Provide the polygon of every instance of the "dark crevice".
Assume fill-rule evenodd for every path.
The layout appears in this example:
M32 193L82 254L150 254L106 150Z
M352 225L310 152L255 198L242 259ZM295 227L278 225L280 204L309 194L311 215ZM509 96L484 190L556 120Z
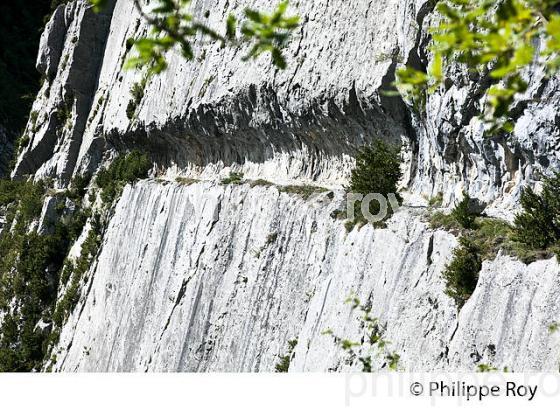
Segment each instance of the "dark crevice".
M106 134L108 148L118 151L123 151L139 148L151 154L153 160L161 167L176 165L180 167L199 166L222 162L226 166L248 162L262 163L281 153L288 153L305 149L310 153L307 164L309 174L316 177L320 170L317 165L329 157L354 156L359 147L377 138L393 143L400 142L400 136L406 133L403 127L386 114L376 101L364 101L354 88L350 91L347 103L341 108L331 99L313 101L309 107L296 115L286 114L277 99L275 92L268 85L258 89L253 86L235 96L210 105L205 104L192 108L186 117L172 120L163 126L147 124L124 133L115 130ZM257 125L255 119L267 116L267 120L261 120ZM94 170L99 165L93 162L88 165ZM327 112L322 108L328 106Z
M428 246L427 255L427 263L428 267L432 265L433 262L432 257L433 252L434 248L434 235L433 233L430 237Z
M182 283L181 287L175 300L174 305L172 308L165 325L160 335L159 341L160 340L161 341L170 324L171 320L176 309L178 307L186 292L186 289L193 277L191 275L191 277L184 279Z

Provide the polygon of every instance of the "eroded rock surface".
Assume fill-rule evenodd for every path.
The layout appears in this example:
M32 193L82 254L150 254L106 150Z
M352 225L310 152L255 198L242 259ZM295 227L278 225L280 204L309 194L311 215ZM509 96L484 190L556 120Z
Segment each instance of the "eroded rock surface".
M306 201L298 196L279 192L277 187L221 186L206 182L187 186L173 183L143 182L126 189L116 209L90 281L85 285L81 303L62 333L57 368L72 371L273 371L280 355L286 354L289 340L298 339L291 370L306 371L347 370L345 353L323 332L328 329L352 340L359 340L363 331L344 299L354 293L371 306L373 315L379 318L392 349L401 355L400 369L427 371L435 369L474 370L478 364L486 363L515 370L555 370L560 356L560 338L548 332L548 326L558 318L560 302L560 268L556 260L537 262L528 266L504 256L485 263L477 290L458 316L454 301L445 295L441 273L457 241L450 233L430 230L420 219L420 210L405 207L393 217L387 229L376 230L368 226L348 233L343 222L330 216L340 203L339 192L332 201L329 194L321 193Z
M84 0L76 0L54 12L42 39L37 65L47 79L34 105L26 131L30 141L18 158L14 176L52 177L63 187L75 173L95 172L119 151L138 149L151 155L157 173L173 181L176 174L210 181L184 186L174 183L142 182L125 190L106 234L101 252L91 269L79 304L63 330L55 370L272 371L279 355L286 353L289 339L299 339L290 370L349 370L340 350L322 332L328 328L345 337L358 338L361 330L344 301L352 290L373 307L407 370L472 370L481 362L517 370L556 370L560 355L557 336L548 332L548 326L559 319L559 266L555 259L526 265L503 255L485 263L477 290L458 316L454 302L445 295L441 274L458 240L449 233L427 229L424 210L410 207L398 212L384 231L367 227L347 233L342 222L330 217L336 205L325 193L307 202L269 187L219 186L214 182L234 169L247 177L281 183L324 185L339 191L347 182L357 148L377 138L404 144L405 176L402 185L410 204L425 205L427 197L443 194L444 205L451 205L463 190L488 204L487 213L511 219L517 210L522 187L538 185L539 175L560 167L559 82L536 70L528 72L530 91L514 108L518 121L512 137L487 139L477 115L484 102L487 81L453 72L446 87L428 98L425 113L418 114L398 98L383 94L393 81L395 69L407 61L417 67L428 65L426 28L431 19L431 2L420 0L347 1L343 0L292 2L303 24L286 52L290 66L284 71L275 70L266 58L243 63L247 49L212 46L190 63L172 53L168 71L148 81L143 97L132 116L127 115L131 87L142 79L143 71L125 71L122 64L130 54L126 39L145 34L147 29L130 0L120 0L96 16ZM210 10L209 25L218 27L232 9L270 7L263 0L197 0L192 3L197 16Z

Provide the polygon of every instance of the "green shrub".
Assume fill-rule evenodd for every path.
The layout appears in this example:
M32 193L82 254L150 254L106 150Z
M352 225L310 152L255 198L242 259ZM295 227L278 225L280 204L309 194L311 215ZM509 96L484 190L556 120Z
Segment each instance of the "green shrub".
M446 294L453 298L461 309L462 307L475 290L478 280L479 273L482 267L481 249L475 242L465 237L459 238L459 246L453 251L453 259L447 267L443 274L446 284Z
M29 182L24 184L20 196L20 214L24 220L29 221L35 217L40 215L42 208L45 189L44 183L42 181L35 183Z
M274 243L275 243L278 237L278 233L277 232L273 232L267 236L266 243L265 242L266 246L273 244Z
M43 198L45 187L43 182L22 181L6 180L2 179L0 182L0 206L4 206L17 204L18 208L18 214L24 221L28 221L39 215L42 208Z
M0 179L0 206L5 206L11 204L17 200L22 184L20 181L16 181Z
M177 183L185 186L189 186L198 182L200 182L196 179L183 177L177 177L176 180Z
M134 83L131 89L131 95L136 103L139 104L144 96L145 88L147 82L147 78L145 77L138 83Z
M441 207L443 203L443 193L440 192L435 196L429 199L428 203L429 207Z
M472 230L463 229L453 215L440 212L434 212L430 218L430 227L433 229L444 229L450 232L467 236L472 241L481 249L482 260L490 260L494 259L500 250L505 254L518 258L521 261L528 264L537 260L549 258L559 254L557 247L552 246L544 250L532 247L517 241L514 231L514 227L507 222L499 219L482 217L476 218L475 223L476 228Z
M75 265L73 261L71 259L67 259L65 262L61 272L60 279L60 281L61 285L65 286L68 282L71 276L75 269Z
M77 199L82 198L85 196L88 186L91 181L92 176L89 174L85 174L83 175L76 175L72 180L70 184L70 189L68 192L68 197L72 199Z
M28 134L24 134L19 138L17 139L14 150L16 155L19 155L24 148L29 144L30 140L30 138Z
M72 107L73 101L65 101L57 110L56 115L57 115L59 130L65 127L70 128L72 125Z
M463 193L463 200L458 203L452 212L452 214L455 219L463 228L468 229L475 229L475 223L476 217L480 215L473 209L472 204L472 200L467 193Z
M152 166L151 162L146 154L143 154L138 151L133 151L128 154L120 156L113 161L108 168L101 170L98 174L96 180L97 186L102 190L101 197L104 204L111 204L117 196L119 196L123 188L127 183L131 183L139 179L147 178L149 172Z
M521 197L521 204L524 211L515 218L515 239L533 248L544 250L546 248L560 244L560 171L553 176L544 179L543 189L540 194L536 194L533 190L529 188L524 191Z
M375 140L371 145L361 148L356 157L356 165L351 174L349 192L358 194L367 195L373 193L383 194L386 198L388 194L394 194L399 202L403 200L397 192L397 184L402 176L401 165L400 146L389 145L381 140ZM380 206L377 201L371 201L370 206L370 213L373 215L379 214ZM355 213L357 221L365 219L361 213L361 203L357 202L355 205ZM389 206L387 218L392 215L392 210Z
M275 185L271 182L263 179L258 179L250 182L250 187L252 188L260 186L265 187L271 186Z
M137 108L140 104L144 96L146 84L147 84L147 77L143 77L141 81L133 84L130 91L132 99L128 103L126 111L127 117L129 120L133 120Z
M443 212L438 211L430 215L430 221L429 221L431 229L444 229L448 231L455 232L461 231L462 227L461 226L453 214L447 214Z
M30 114L31 130L32 132L36 132L37 130L37 125L39 113L36 111L32 111Z
M225 185L234 184L239 184L243 182L244 173L231 172L228 177L225 178L221 180L221 184Z
M143 154L138 151L133 151L126 155L122 155L115 159L107 169L100 171L97 177L97 183L100 188L102 188L114 181L120 181L130 183L142 178L146 178L152 166L152 164L146 154Z
M62 218L67 234L71 241L75 241L79 237L82 232L85 225L90 216L90 210L83 211L79 209L72 214L68 217Z
M370 193L379 193L384 195L397 192L397 185L402 175L401 168L400 147L390 145L380 140L375 140L373 144L363 147L358 153L356 157L356 166L351 173L350 190L352 192L366 195Z
M136 108L137 107L133 100L130 100L128 104L127 103L126 114L128 119L131 120L133 119L135 114Z

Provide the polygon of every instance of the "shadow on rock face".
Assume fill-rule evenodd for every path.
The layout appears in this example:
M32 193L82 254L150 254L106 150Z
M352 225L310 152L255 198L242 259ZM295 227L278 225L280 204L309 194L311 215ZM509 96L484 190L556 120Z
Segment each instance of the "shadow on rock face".
M265 87L258 91L252 85L241 94L210 105L201 105L189 112L185 118L178 118L169 122L164 126L141 125L125 133L115 131L106 136L108 147L120 151L135 149L149 152L156 163L163 168L174 165L183 168L191 166L200 167L220 163L227 167L236 164L242 165L247 162L264 163L280 156L290 157L295 152L305 152L306 175L317 175L321 173L322 162L331 158L355 155L357 148L377 138L395 144L400 143L407 131L376 103L360 103L353 89L344 107L340 107L333 101L316 101L300 113L287 113L279 103L273 90Z

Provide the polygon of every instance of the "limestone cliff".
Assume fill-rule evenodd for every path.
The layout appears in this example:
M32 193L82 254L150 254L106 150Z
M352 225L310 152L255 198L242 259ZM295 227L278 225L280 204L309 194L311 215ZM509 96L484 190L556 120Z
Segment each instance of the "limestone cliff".
M353 293L368 302L386 330L386 337L401 356L400 368L410 370L474 370L479 363L490 363L514 370L557 370L560 338L548 332L548 325L558 318L560 302L560 267L556 261L540 261L528 266L504 256L485 264L477 290L458 316L454 302L446 296L440 275L457 240L444 231L430 231L421 220L421 209L402 209L382 231L367 227L347 233L342 221L330 217L341 198L320 194L307 201L278 191L276 187L221 187L208 182L185 186L173 183L146 182L127 188L116 209L97 262L82 296L83 303L63 330L55 369L74 371L273 371L279 356L287 353L289 339L298 342L290 369L298 371L346 370L345 355L324 332L328 329L357 341L363 332L344 300Z
M292 1L292 6L302 16L302 26L287 50L289 68L278 72L265 58L249 62L241 61L247 50L211 47L190 63L177 55L169 55L170 69L148 82L132 118L126 113L132 87L144 73L122 70L129 52L126 39L146 33L147 28L129 0L118 0L100 15L94 14L85 1L77 0L57 9L43 34L37 67L48 78L32 107L38 116L26 126L31 140L19 156L12 176L54 177L58 186L65 186L73 175L96 171L122 150L138 149L151 155L154 179L126 187L105 234L101 250L88 275L78 305L62 331L54 370L270 371L292 338L298 340L290 370L323 371L348 369L343 354L322 332L328 328L352 338L360 334L359 325L343 302L352 291L369 303L402 359L403 370L472 370L480 362L517 370L556 370L560 353L557 336L548 333L548 326L560 318L560 268L555 258L527 265L503 255L485 262L476 291L460 312L444 291L442 273L457 242L453 234L429 229L425 221L427 198L443 193L444 205L451 205L463 190L488 204L487 213L510 219L516 211L522 187L538 184L540 172L560 167L559 81L535 70L527 73L531 85L525 100L515 105L517 124L512 137L487 139L476 115L484 101L487 81L456 73L444 90L429 97L425 113L418 114L399 98L386 96L397 67L406 62L420 67L428 64L426 27L431 17L431 2L422 0L347 1L343 0ZM347 233L342 222L330 216L341 202L341 187L346 184L357 148L377 138L404 144L405 177L401 185L407 201L384 230L367 227ZM333 194L318 194L307 200L280 191L274 186L220 186L217 181L232 170L244 172L247 179L265 179L276 184L309 184L329 187ZM199 17L210 11L209 24L217 26L229 12L251 6L266 8L270 3L259 0L195 0L192 6ZM177 175L201 180L187 186L173 182Z

